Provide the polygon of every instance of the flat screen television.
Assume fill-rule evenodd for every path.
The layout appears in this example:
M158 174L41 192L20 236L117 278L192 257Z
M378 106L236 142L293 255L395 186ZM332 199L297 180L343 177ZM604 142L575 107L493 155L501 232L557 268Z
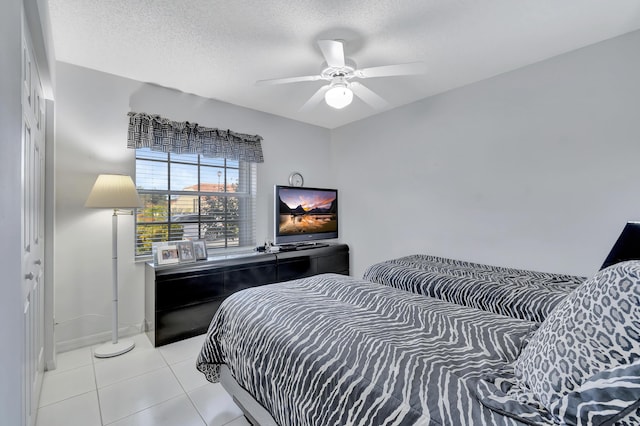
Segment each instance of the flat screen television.
M275 244L279 245L286 244L297 244L312 241L338 238L338 189L330 189L286 186L276 185L274 192L274 202L275 208L274 216Z
M630 260L640 260L640 222L628 222L623 229L621 233L601 267L602 269L619 262Z

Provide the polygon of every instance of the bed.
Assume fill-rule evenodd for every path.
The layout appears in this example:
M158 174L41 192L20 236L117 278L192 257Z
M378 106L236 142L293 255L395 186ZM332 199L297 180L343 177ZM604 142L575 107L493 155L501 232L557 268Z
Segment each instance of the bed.
M214 315L196 366L212 383L221 379L221 369L279 425L449 425L592 424L594 418L618 424L637 424L640 379L640 262L608 268L577 287L542 324L415 293L382 284L331 274L243 290L226 299ZM619 323L606 342L601 335L612 317ZM606 303L602 303L604 289L615 289L615 297L609 294ZM581 353L586 343L590 353ZM621 305L629 311L621 316ZM584 314L595 309L598 315Z
M417 254L374 264L365 270L364 279L405 290L504 315L537 322L542 322L561 301L584 281L587 277L533 271L482 264L434 256Z

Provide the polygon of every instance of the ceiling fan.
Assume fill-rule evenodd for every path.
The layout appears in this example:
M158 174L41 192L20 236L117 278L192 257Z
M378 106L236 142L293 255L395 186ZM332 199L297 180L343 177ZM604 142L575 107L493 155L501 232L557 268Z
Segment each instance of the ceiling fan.
M358 69L354 61L345 58L343 40L319 40L318 44L326 61L320 74L296 77L261 80L257 81L256 85L271 85L324 80L330 82L316 91L312 97L302 106L301 110L309 110L319 104L324 99L329 106L338 109L344 108L352 102L354 94L372 107L378 109L384 109L388 104L384 99L355 79L423 74L424 70L424 63L418 62L373 67Z

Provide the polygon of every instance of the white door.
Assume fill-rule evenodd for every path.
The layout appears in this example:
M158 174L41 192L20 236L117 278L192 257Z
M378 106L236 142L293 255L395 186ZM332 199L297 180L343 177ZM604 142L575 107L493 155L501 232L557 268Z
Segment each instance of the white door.
M24 425L31 426L35 424L44 367L44 279L43 275L44 249L44 137L45 133L44 100L42 96L42 88L36 64L34 60L27 27L23 19L23 85L22 103L23 119L22 142L22 250L23 254L22 265L23 275L22 288L25 331L23 349L24 358L23 385L23 401Z

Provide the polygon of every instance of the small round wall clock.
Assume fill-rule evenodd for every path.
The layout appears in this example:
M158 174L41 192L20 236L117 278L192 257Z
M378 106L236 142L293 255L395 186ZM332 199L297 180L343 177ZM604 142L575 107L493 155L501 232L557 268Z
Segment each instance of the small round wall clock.
M291 186L302 187L304 183L303 175L299 172L292 172L289 177L289 183Z

